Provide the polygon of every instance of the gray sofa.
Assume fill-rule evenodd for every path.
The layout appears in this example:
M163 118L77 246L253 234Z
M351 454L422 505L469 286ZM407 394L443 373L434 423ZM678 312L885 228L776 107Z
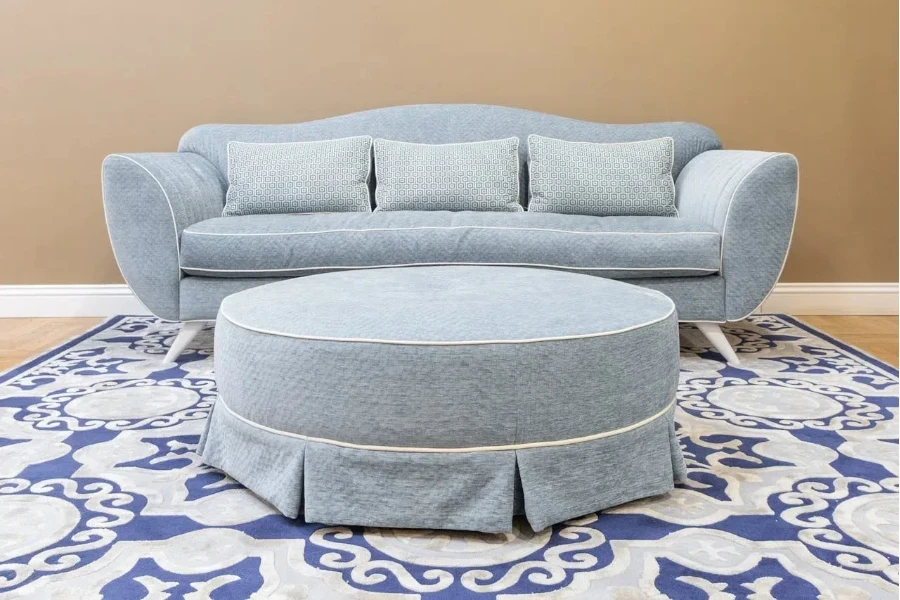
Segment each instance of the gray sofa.
M512 108L480 105L415 105L383 108L294 125L200 125L184 134L175 153L112 154L104 160L102 173L105 214L115 257L128 285L151 312L163 319L185 322L181 333L173 342L167 361L175 358L206 321L215 319L221 300L234 292L281 279L341 269L444 264L520 265L559 269L624 280L661 291L674 300L681 321L694 321L729 362L738 360L717 324L742 319L758 307L776 283L788 252L796 211L799 169L795 157L785 153L724 150L714 131L694 123L600 124ZM361 135L424 143L450 143L518 136L520 140L520 201L527 206L527 136L532 133L574 141L620 142L671 136L675 141L676 217L601 217L521 212L397 212L222 216L226 189L227 142L232 140L266 142L307 141Z

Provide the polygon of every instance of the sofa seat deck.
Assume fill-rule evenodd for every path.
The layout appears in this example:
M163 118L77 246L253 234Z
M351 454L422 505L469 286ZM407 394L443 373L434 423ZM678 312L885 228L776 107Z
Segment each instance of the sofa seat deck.
M286 277L332 270L414 265L478 264L546 267L593 274L615 279L702 276L719 273L721 258L721 237L717 229L696 219L677 217L601 217L540 213L377 211L371 214L341 213L255 215L206 219L187 227L181 234L181 269L189 275L204 277Z

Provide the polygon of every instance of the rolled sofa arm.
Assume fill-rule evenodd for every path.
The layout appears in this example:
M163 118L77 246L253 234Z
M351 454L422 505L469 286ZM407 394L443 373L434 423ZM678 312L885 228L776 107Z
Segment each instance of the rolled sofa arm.
M722 240L720 272L725 281L725 320L739 320L749 315L761 304L772 290L782 271L790 243L797 209L798 187L798 162L792 154L751 151L714 150L702 153L687 163L676 181L676 196L680 215L700 220L717 228Z
M167 153L114 154L105 158L102 167L102 180L105 217L116 261L127 283L142 303L159 318L179 320L180 238L183 229L196 222L221 215L224 204L226 184L216 167L199 155L185 152Z

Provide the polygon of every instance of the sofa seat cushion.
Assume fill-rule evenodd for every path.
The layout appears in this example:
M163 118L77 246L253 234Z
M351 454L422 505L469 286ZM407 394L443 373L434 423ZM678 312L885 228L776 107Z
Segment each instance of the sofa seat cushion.
M653 277L702 276L720 271L720 235L710 226L688 218L628 216L604 217L542 213L513 213L418 211L401 211L366 214L342 213L255 215L208 219L184 229L181 239L181 267L187 274L211 277L251 277L296 276L334 270L399 266L459 264L517 265L562 269L618 279Z

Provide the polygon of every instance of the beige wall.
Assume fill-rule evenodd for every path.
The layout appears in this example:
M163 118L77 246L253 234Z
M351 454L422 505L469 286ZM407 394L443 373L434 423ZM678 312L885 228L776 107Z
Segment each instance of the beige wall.
M896 281L898 233L897 0L569 1L429 0L252 2L245 0L89 0L3 0L0 13L0 283L100 283L121 281L107 240L100 198L99 165L110 151L173 151L180 135L192 125L207 122L295 122L380 106L424 102L475 102L516 106L583 119L611 122L694 120L715 128L727 147L795 152L801 164L801 208L784 281Z

